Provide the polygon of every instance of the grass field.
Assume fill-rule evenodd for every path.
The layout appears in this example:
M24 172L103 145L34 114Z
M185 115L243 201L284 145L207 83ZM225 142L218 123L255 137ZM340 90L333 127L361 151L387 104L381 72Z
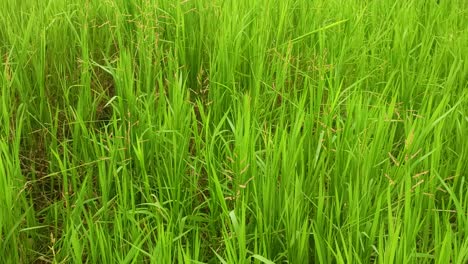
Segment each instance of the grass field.
M75 0L1 0L0 9L0 263L417 263L468 263L468 1L462 0L367 1L363 0L182 0Z

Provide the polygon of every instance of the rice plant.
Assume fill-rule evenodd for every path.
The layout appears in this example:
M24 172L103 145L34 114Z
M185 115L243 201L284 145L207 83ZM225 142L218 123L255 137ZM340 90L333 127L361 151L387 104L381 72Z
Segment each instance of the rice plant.
M468 2L461 0L410 0L406 1L318 0L187 0L181 1L159 0L52 0L36 1L4 0L0 2L0 263L393 263L468 263Z

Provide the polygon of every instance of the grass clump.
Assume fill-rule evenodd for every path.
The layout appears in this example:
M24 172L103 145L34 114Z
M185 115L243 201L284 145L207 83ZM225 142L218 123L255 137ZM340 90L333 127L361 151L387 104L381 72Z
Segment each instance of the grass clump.
M468 36L467 1L359 1L247 0L231 1L79 0L72 3L59 0L35 1L0 1L0 246L1 263L468 263L468 190L467 185L468 157Z

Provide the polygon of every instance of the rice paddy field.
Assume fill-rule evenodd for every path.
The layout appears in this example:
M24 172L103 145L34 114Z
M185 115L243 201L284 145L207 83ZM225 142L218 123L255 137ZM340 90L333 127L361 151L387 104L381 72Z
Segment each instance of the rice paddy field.
M1 0L0 7L0 263L334 263L468 263L468 1L462 0L365 1L361 0L183 0L75 0Z

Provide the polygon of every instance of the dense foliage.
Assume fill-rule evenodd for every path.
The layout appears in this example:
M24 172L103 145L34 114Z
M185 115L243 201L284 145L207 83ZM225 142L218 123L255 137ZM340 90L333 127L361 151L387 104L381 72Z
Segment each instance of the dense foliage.
M468 12L467 0L366 1L362 0L185 0L75 0L1 0L0 13L0 263L432 263L468 263Z

